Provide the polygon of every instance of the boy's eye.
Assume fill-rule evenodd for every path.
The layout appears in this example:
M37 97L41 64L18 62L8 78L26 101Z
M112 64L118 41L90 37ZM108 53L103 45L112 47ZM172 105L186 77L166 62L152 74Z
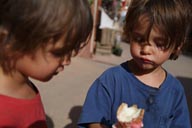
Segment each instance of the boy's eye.
M135 42L141 43L144 42L145 39L141 36L137 34L136 34L132 36L132 40Z
M156 44L157 48L162 49L160 50L164 50L165 49L165 45L160 44Z
M167 44L166 46L165 41L161 40L157 40L156 42L155 40L155 44L157 48L161 50L165 50L167 48Z

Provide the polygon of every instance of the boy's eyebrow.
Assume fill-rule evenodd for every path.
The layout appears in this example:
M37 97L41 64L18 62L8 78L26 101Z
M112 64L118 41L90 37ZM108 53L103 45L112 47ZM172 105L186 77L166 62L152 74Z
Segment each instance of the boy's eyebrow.
M131 33L136 34L140 34L140 32L138 31L134 31Z
M166 38L162 36L155 37L156 40L161 40L165 41L166 39Z
M145 36L145 32L144 34L138 31L137 33L137 31L133 31L132 34L132 35L137 36Z
M138 36L146 38L145 37L147 38L147 34L145 33L143 33L139 31L133 31L132 34L134 36ZM164 41L168 40L167 39L165 36L161 35L157 34L159 35L156 35L155 40Z

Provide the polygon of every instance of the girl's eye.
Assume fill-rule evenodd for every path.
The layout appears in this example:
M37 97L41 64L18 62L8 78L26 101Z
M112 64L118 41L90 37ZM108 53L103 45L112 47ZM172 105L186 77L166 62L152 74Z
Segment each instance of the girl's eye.
M63 55L64 57L63 52L59 51L53 51L51 52L53 56L54 55L56 57L63 57Z

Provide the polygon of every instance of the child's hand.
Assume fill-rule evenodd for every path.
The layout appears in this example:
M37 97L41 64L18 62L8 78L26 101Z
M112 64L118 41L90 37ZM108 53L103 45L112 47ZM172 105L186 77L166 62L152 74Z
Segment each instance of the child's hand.
M117 116L118 124L117 122L114 126L114 128L141 128L143 127L143 123L144 111L145 113L144 109L141 109L136 106L138 105L134 105L129 107L128 106L126 103L122 103L119 107L117 111Z
M119 122L114 125L113 128L142 128L143 126L143 125L142 121L134 121L134 120L130 123Z

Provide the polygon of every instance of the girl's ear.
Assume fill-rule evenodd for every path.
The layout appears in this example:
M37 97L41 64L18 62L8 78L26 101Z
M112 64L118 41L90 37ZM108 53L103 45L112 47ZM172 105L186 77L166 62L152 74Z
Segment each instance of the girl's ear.
M8 30L2 27L0 27L0 44L5 43L7 41L8 35Z
M2 51L4 55L8 57L12 57L11 56L16 54L11 51L11 47L12 43L11 45L9 38L9 33L8 29L4 28L5 27L0 27L0 47L1 53Z

